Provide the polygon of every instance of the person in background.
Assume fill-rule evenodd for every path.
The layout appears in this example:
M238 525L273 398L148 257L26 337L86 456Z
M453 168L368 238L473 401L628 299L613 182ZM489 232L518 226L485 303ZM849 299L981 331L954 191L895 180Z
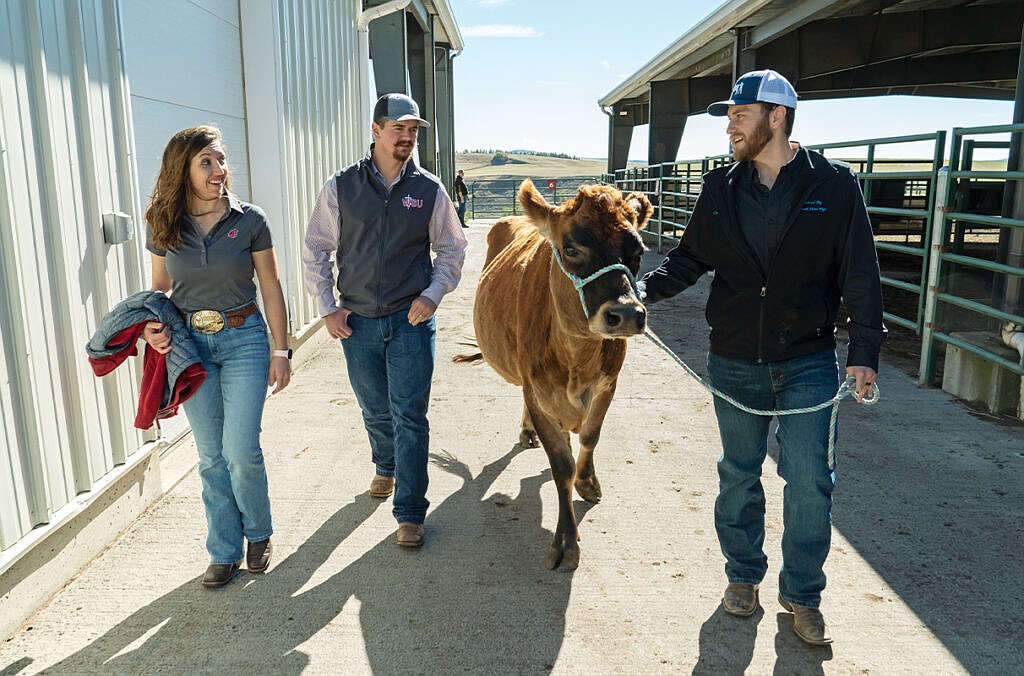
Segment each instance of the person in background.
M368 494L383 499L394 493L393 513L398 523L396 539L399 546L418 547L424 542L423 524L427 508L429 429L427 415L435 351L435 314L442 298L459 284L467 244L451 201L439 179L418 167L412 159L419 129L430 125L420 117L418 105L407 95L393 93L382 96L375 104L371 129L373 141L366 157L330 177L322 188L308 223L302 258L307 289L316 300L330 337L341 339L349 379L362 412L375 470Z
M465 222L465 212L468 199L468 190L464 180L464 170L458 170L454 184L454 188L456 199L458 205L457 212L460 223L463 228L468 227Z
M873 391L884 329L880 277L872 230L857 178L848 167L790 141L798 96L789 81L773 70L747 72L736 82L730 99L710 105L708 114L728 117L727 131L735 164L709 171L679 245L639 283L650 304L682 292L709 271L715 271L705 314L711 327L708 369L711 385L754 410L779 410L810 407L833 398L839 386L835 325L841 299L849 312L846 374L854 378L858 402ZM830 407L817 412L780 416L776 433L779 444L778 472L785 481L784 502L783 562L779 574L779 604L794 615L794 631L805 642L822 645L832 641L819 607L826 581L823 566L830 548L832 496L836 477L827 457ZM763 550L765 497L759 475L766 456L770 417L747 413L716 395L714 403L724 453L718 461L719 491L715 506L715 522L728 580L722 603L725 612L745 618L758 608L758 588L767 571L767 558Z
M221 132L213 126L196 126L176 133L168 142L145 216L148 224L147 248L152 254L152 289L166 293L181 313L207 373L206 380L183 406L198 448L202 496L208 525L207 548L211 561L201 582L205 588L227 585L241 564L243 539L247 542L245 558L249 572L263 573L271 560L272 522L266 470L260 442L261 420L268 386L276 394L289 384L291 351L287 344L287 315L267 218L259 207L241 201L229 191L229 169ZM151 321L143 331L144 340L161 354L171 350L170 326ZM267 321L256 304L254 275L258 280ZM268 344L267 323L274 347Z

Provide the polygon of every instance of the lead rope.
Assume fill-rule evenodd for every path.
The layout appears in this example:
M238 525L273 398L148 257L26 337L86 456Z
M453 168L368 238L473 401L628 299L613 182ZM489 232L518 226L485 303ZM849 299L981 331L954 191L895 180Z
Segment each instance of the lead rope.
M668 354L695 379L710 392L739 409L750 414L769 417L815 412L831 406L827 458L829 469L835 471L835 443L839 402L847 396L855 394L856 378L849 374L832 398L814 406L777 411L762 410L749 408L707 383L690 367L648 329L644 334L649 340ZM578 292L580 300L585 316L590 319L584 296L583 287L609 271L620 270L625 273L636 296L640 296L634 275L628 267L619 263L606 266L584 278L569 272L564 265L557 247L551 242L554 257L560 268ZM864 398L859 402L865 405L875 405L878 401L881 393L875 382L872 396Z
M827 453L828 466L830 470L835 470L835 444L837 420L840 401L847 396L855 394L856 378L849 374L831 399L813 406L776 411L753 409L740 403L730 396L713 387L705 381L654 334L647 330L644 334L649 340L664 351L689 373L696 380L713 394L726 401L740 410L755 415L770 417L815 412L832 405L832 409L829 425L829 437ZM859 403L866 405L873 405L878 402L880 394L877 382L874 386L872 396L863 398Z

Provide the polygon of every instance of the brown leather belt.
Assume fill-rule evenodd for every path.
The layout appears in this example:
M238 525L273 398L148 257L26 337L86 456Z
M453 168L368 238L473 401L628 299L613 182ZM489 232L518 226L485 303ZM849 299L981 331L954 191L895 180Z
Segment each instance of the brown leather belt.
M258 312L258 307L254 301L240 308L225 312L213 310L203 310L183 313L186 321L193 329L201 333L208 334L217 333L225 327L236 328L242 325L247 317Z

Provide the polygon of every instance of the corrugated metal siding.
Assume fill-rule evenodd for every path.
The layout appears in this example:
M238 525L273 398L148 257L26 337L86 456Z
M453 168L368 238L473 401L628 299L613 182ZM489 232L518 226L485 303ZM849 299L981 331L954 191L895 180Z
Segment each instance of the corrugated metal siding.
M82 348L105 312L124 297L146 286L143 210L167 137L185 126L213 120L225 131L233 166L235 191L265 208L271 216L293 332L317 320L318 311L302 285L300 254L306 221L318 191L330 174L361 157L369 142L368 64L357 37L360 0L217 0L212 3L98 0L0 0L0 425L0 550L5 550L38 525L54 521L54 515L135 453L147 439L133 427L140 375L134 359L104 378L94 378ZM135 239L110 246L102 240L102 213L125 212L133 218ZM216 75L203 87L194 74L206 71Z
M241 48L237 0L205 0L201 3L160 0L131 0L122 4L126 74L130 83L142 207L148 202L166 143L178 130L201 124L216 124L223 133L231 170L232 191L245 200L250 200L248 152L246 139Z
M54 514L142 445L143 438L132 426L138 376L132 364L101 380L94 377L84 355L84 346L99 319L113 303L142 287L138 240L114 246L103 243L102 213L119 211L129 213L138 225L135 180L130 167L131 139L120 57L116 3L102 0L20 2L12 0L0 4L0 258L3 286L0 290L0 334L3 340L3 358L0 364L0 415L3 425L0 450L0 548L5 549L35 526L49 521Z
M260 84L247 77L246 100L254 201L266 210L271 221L293 333L320 317L314 301L306 294L302 280L301 249L305 226L318 192L331 174L362 157L369 145L369 96L361 83L366 82L368 65L358 46L357 22L361 8L360 0L248 0L241 4L242 28L246 73L261 73ZM263 49L250 48L249 40L263 44ZM271 88L257 88L257 84L275 85ZM264 81L272 75L275 82Z

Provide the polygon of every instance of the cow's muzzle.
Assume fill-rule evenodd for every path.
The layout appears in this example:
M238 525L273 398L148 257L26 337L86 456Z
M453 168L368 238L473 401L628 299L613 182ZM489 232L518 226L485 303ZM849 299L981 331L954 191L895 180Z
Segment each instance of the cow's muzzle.
M639 303L605 303L595 317L595 321L591 321L591 328L598 333L612 337L625 337L643 333L646 328L647 315L645 307Z
M639 299L639 293L634 274L625 264L617 263L605 266L585 278L580 277L568 271L564 265L557 247L551 244L554 257L562 271L572 283L578 293L585 317L591 320L582 288L610 271L619 271L625 274L629 282L634 295ZM646 313L642 306L638 304L639 309L642 315L641 320L642 324L641 333L646 322ZM619 307L628 307L626 304Z

